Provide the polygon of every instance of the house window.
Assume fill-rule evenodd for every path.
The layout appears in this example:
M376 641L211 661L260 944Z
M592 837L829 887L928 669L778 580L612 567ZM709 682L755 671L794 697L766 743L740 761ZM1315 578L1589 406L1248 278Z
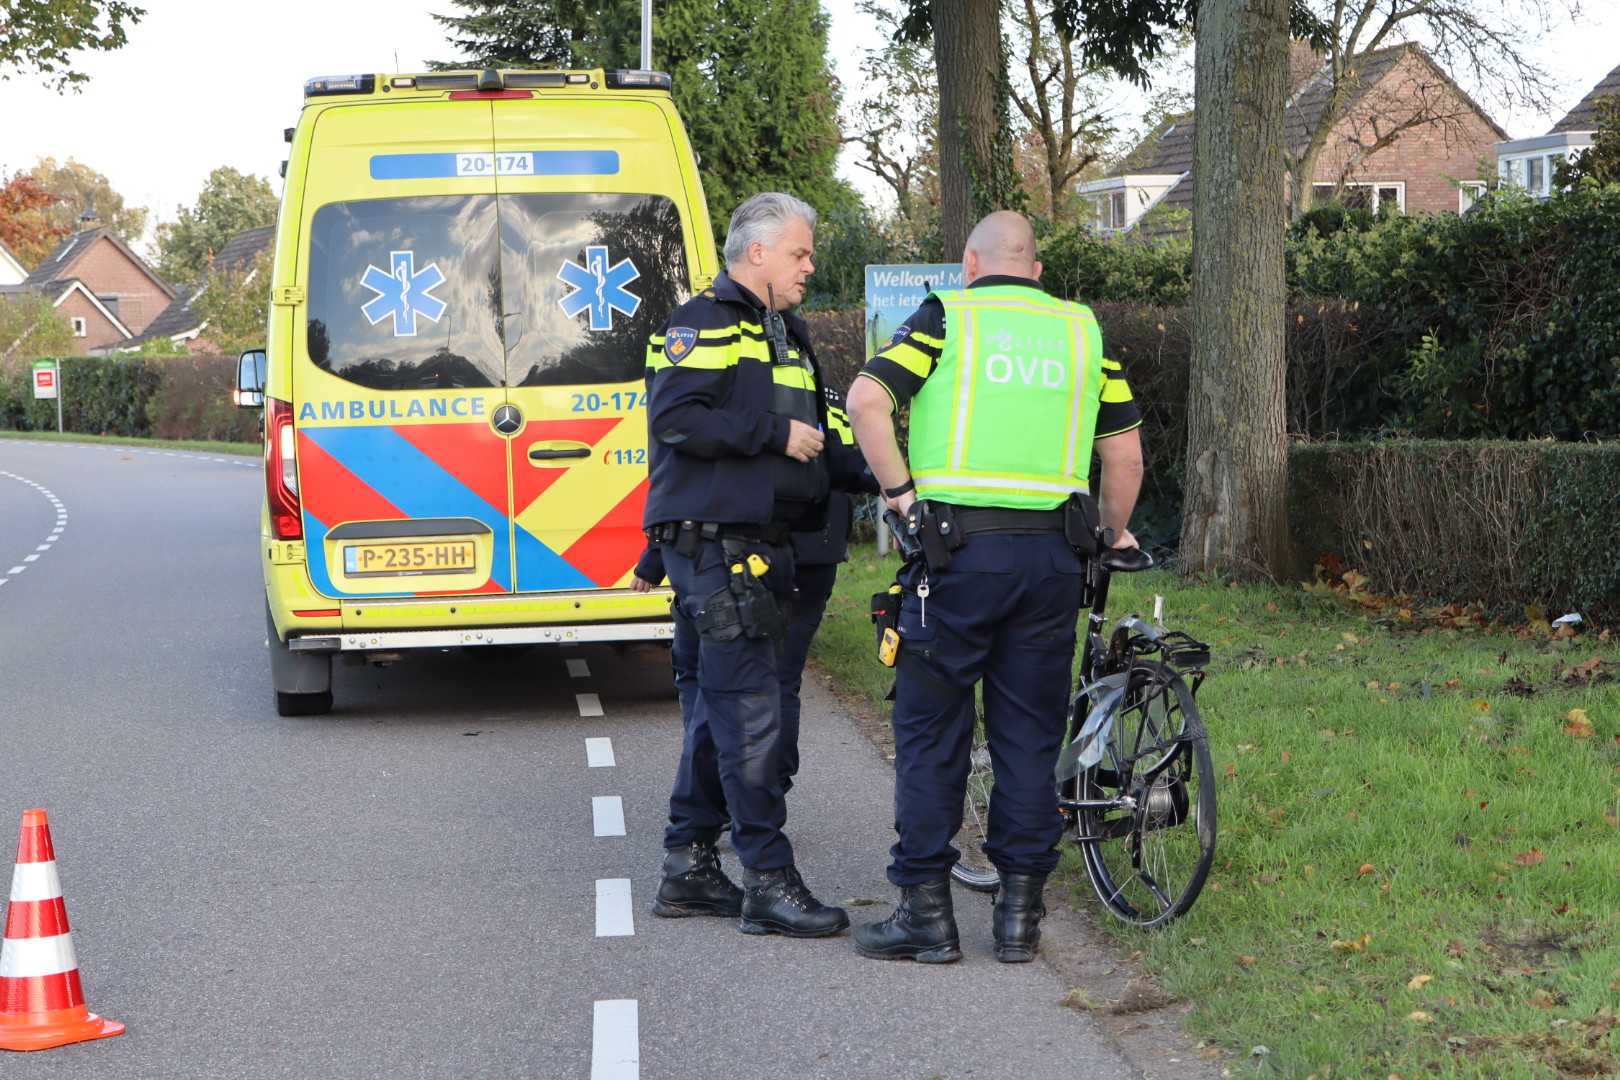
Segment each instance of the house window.
M1109 227L1116 230L1123 229L1129 224L1126 193L1122 191L1112 193L1109 199Z
M1530 192L1539 194L1545 192L1545 166L1544 159L1540 157L1525 158L1526 173L1524 185Z
M73 317L70 319L72 330L72 335L76 338L83 338L88 336L87 321L84 317Z
M1365 209L1375 213L1386 206L1393 206L1395 212L1404 212L1404 184L1374 184L1352 183L1339 188L1337 202L1349 209ZM1319 206L1334 202L1336 184L1314 184L1314 203Z
M1523 186L1521 162L1517 157L1503 160L1503 177L1505 183L1516 186Z
M1127 194L1123 191L1102 194L1096 199L1097 229L1104 232L1122 230L1129 224L1127 213Z
M1459 186L1459 201L1458 212L1462 213L1468 210L1486 194L1486 184L1481 181L1464 181Z

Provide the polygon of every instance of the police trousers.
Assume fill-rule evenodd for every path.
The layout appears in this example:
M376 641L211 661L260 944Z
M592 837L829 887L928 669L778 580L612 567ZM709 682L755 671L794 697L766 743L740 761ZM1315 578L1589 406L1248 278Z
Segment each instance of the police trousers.
M693 626L710 597L728 587L731 559L718 541L703 541L690 557L665 547L665 568L679 608L674 660L683 716L683 748L672 793L665 847L689 844L697 833L722 827L730 820L733 849L744 866L756 870L774 869L793 864L792 846L782 831L786 815L781 771L781 690L776 666L778 642L739 635L723 642L713 633L698 633ZM772 567L762 580L781 604L788 603L793 571L791 546L749 543L744 551L766 554Z
M784 794L791 789L799 764L799 737L803 672L811 643L819 627L836 581L837 564L814 564L795 567L792 606L785 639L776 661L781 693L781 728L779 738L779 768ZM684 722L691 715L696 703L699 635L677 606L671 610L676 624L670 658ZM710 797L723 803L723 793L716 789Z
M1062 830L1053 775L1065 727L1083 579L1081 560L1057 532L1028 535L980 534L972 536L948 570L929 577L926 601L915 590L926 572L920 563L906 568L899 628L905 652L930 678L953 688L983 682L984 725L995 776L988 814L985 853L1001 872L1045 875L1056 866ZM974 723L972 694L946 701L902 668L897 671L893 723L896 746L895 842L887 877L898 887L918 884L946 875L961 854L951 843L961 824Z

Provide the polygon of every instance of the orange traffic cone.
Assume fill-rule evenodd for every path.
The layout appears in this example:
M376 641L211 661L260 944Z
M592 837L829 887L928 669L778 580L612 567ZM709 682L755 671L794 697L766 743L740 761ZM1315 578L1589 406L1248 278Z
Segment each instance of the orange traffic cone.
M124 1032L124 1025L90 1013L85 1005L51 843L46 811L37 809L24 812L3 944L0 948L0 1049L30 1051L116 1035Z

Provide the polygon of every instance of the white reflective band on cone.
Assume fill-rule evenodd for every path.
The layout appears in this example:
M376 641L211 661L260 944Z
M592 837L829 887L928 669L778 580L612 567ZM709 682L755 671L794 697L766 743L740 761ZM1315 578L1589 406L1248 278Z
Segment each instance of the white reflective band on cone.
M0 978L29 978L61 974L76 970L77 964L70 933L49 937L25 939L6 939L0 950Z
M16 864L10 895L11 902L37 901L54 899L62 895L55 860L44 862Z

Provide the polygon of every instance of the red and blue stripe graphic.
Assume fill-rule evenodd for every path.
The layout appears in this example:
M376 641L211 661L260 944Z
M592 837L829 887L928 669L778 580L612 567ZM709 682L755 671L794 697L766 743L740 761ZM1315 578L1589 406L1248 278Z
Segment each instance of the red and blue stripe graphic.
M307 541L306 555L313 585L322 594L360 596L434 594L432 577L420 579L424 589L410 593L357 589L352 581L338 586L326 562L325 533L344 522L463 517L485 522L493 532L492 578L475 592L554 591L611 587L633 564L643 543L638 522L645 495L645 481L561 553L509 516L508 457L511 445L484 423L454 424L300 426L298 446L301 495ZM548 421L532 425L529 434L554 439L576 439L595 446L618 422L608 421ZM547 522L534 505L564 470L520 469L517 501L527 512L523 520L536 527ZM513 582L514 554L519 580Z

